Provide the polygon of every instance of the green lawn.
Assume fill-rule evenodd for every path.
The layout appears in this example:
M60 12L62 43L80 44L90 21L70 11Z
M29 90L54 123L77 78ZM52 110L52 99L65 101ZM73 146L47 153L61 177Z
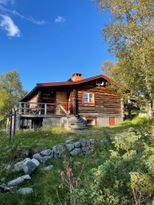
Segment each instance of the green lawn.
M140 119L138 118L132 121L126 121L116 126L112 127L97 128L91 129L81 132L75 131L77 132L72 133L62 129L57 128L47 129L49 130L35 131L17 132L15 138L14 136L10 144L6 133L0 131L0 184L8 181L14 178L22 175L24 173L15 173L10 170L6 170L5 165L8 164L13 164L23 159L28 151L29 150L35 153L35 152L40 151L47 148L51 148L55 145L65 142L66 139L73 139L74 142L81 138L96 138L98 141L109 136L112 140L117 135L126 135L129 129L134 129L141 133L146 131L149 132L153 132L154 123L152 120ZM57 205L64 204L64 201L67 200L68 195L67 188L62 184L60 174L63 169L63 164L62 160L50 160L54 167L52 171L47 172L42 169L42 165L38 168L32 176L32 179L17 187L17 189L23 187L30 186L34 188L34 192L31 194L26 196L22 196L16 193L16 189L11 193L0 193L0 205ZM85 157L84 156L71 158L70 161L74 171L74 175L78 175L81 171L83 164L85 164L83 176L92 168L98 167L102 162L102 158L104 158L109 154L108 150L104 151L106 148L101 145L97 145L97 148L95 152L89 156ZM102 157L102 150L104 154ZM59 202L63 200L63 203Z

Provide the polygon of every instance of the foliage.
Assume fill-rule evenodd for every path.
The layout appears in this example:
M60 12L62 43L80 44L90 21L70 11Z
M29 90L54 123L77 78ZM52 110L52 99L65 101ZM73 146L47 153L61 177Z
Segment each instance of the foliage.
M6 116L21 98L22 96L23 98L24 93L21 82L20 81L18 73L16 71L12 71L7 73L6 74L0 75L0 121L4 119Z
M111 204L114 205L124 205L133 204L137 205L141 204L151 204L152 200L154 187L153 178L153 162L154 150L152 144L152 135L150 131L149 127L143 127L147 123L142 121L141 123L143 130L137 129L132 127L126 132L117 135L112 141L113 147L110 151L110 155L104 160L103 158L102 164L96 168L90 170L88 174L85 177L82 186L78 191L78 197L80 201L80 204L95 205Z
M105 27L104 31L104 35L110 45L111 50L114 55L118 60L116 63L106 62L103 67L109 75L123 86L130 91L130 96L136 96L137 98L146 99L148 107L148 113L150 117L151 115L152 102L154 95L154 73L153 60L154 46L153 19L153 8L154 4L152 0L131 0L127 1L119 0L98 0L99 3L103 11L105 10L109 10L111 15L112 21Z

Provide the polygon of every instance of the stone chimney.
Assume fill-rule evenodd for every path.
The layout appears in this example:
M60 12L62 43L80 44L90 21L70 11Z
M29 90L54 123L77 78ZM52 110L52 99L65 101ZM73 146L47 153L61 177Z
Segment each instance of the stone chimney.
M82 79L82 74L78 73L74 73L72 76L71 80L74 82L79 81L83 80Z

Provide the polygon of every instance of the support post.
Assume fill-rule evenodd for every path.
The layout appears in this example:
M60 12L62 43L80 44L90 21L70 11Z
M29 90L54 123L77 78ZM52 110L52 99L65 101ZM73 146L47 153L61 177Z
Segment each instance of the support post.
M11 109L10 118L10 122L9 135L9 144L11 142L12 136L12 111Z
M13 127L13 136L15 136L16 130L16 110L14 108L13 118L14 116L13 124L14 122Z
M44 116L45 115L47 115L47 104L45 104Z
M19 114L22 114L22 104L23 103L19 102Z

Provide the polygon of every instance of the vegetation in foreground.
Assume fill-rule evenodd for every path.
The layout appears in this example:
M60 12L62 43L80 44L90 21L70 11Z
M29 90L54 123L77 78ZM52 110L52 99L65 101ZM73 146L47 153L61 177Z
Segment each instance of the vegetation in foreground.
M112 127L92 129L82 133L69 133L63 130L56 129L34 132L18 132L10 145L8 142L7 134L0 132L0 138L1 142L0 147L0 184L8 181L18 176L23 173L15 173L10 169L6 169L9 165L21 160L26 156L29 150L35 152L46 148L50 148L54 145L65 142L66 139L71 139L76 142L79 138L96 138L100 143L98 144L94 153L88 156L73 157L73 158L68 157L63 160L52 160L50 163L54 165L54 169L48 172L44 171L43 167L39 167L32 176L31 180L17 187L17 188L29 186L34 188L34 193L24 196L17 194L15 189L12 193L4 193L0 192L0 204L5 205L62 205L66 204L77 205L103 205L101 204L123 205L136 204L134 205L145 204L153 205L153 192L154 188L153 184L154 170L154 153L152 133L153 131L153 121L149 120L136 118L134 121L126 121L119 125Z

